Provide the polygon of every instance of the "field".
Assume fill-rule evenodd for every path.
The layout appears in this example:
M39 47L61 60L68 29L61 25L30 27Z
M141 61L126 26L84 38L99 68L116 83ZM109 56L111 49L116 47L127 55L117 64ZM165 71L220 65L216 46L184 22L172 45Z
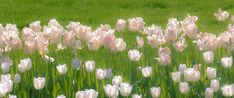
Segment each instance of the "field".
M12 91L5 96L7 98L8 94L15 95L19 98L55 98L59 95L64 95L68 98L75 98L76 92L87 89L95 89L98 93L98 98L108 98L105 94L103 87L108 84L112 84L112 78L108 79L99 80L96 78L95 71L90 73L85 70L85 68L81 68L78 70L72 68L71 61L76 56L82 63L81 67L87 60L94 60L96 64L95 68L112 68L112 76L119 75L123 77L123 81L131 84L133 88L130 96L125 98L132 98L132 94L138 94L142 95L142 98L151 98L150 87L160 87L161 91L160 98L203 98L205 95L205 89L210 86L210 79L207 78L206 71L207 66L216 68L217 72L216 80L217 78L220 82L220 87L226 84L234 84L234 73L233 66L227 69L222 66L221 59L222 57L234 55L225 48L219 48L214 51L214 62L208 64L204 61L202 53L204 53L196 49L196 45L191 39L187 38L187 46L183 52L177 52L172 45L164 45L171 49L171 62L166 66L160 66L156 59L158 56L158 48L152 48L147 42L146 35L142 35L138 33L127 30L123 32L115 32L115 36L119 38L123 38L127 45L125 50L120 52L113 52L102 46L98 51L90 51L86 45L81 49L76 49L68 48L64 50L56 51L57 46L53 44L49 45L49 50L48 55L54 58L54 62L46 62L37 51L32 54L26 54L22 48L1 54L10 58L13 62L9 72L13 78L16 73L19 73L18 65L21 59L27 58L31 58L32 62L32 69L20 74L21 78L21 82L18 84L14 84ZM129 18L142 17L146 23L145 26L150 26L152 23L165 29L167 25L168 19L172 17L182 21L188 14L199 17L196 23L200 32L208 32L218 35L227 30L227 26L231 23L230 15L234 14L234 4L232 0L214 0L210 1L198 0L0 0L0 23L4 26L9 23L16 24L22 39L22 29L29 26L30 23L38 20L41 21L42 25L46 25L52 19L56 19L65 29L69 22L74 21L80 22L81 24L91 26L93 31L102 24L107 24L111 25L111 28L115 28L115 25L118 19L128 20ZM178 70L180 64L186 64L189 69L191 67L195 64L201 64L200 74L201 73L200 81L194 82L189 82L190 90L186 95L179 92L179 84L172 81L172 73ZM143 54L138 62L129 60L128 53L130 49L137 49L136 36L140 36L144 38L145 45L138 50ZM228 19L223 22L218 22L214 15L214 14L219 8L228 11L230 14ZM45 87L41 90L36 90L33 84L34 77L45 77L46 79ZM137 68L146 66L152 66L152 75L147 78L142 76L142 74ZM60 64L67 64L67 73L61 76L55 67ZM214 95L215 98L220 98L224 97L220 88ZM124 97L119 94L118 98ZM1 70L0 74L4 74Z

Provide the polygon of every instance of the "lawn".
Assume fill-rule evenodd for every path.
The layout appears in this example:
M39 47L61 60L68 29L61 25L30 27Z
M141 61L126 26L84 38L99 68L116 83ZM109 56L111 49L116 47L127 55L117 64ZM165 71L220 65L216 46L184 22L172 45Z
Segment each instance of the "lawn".
M95 76L95 72L89 73L83 68L76 70L72 69L71 61L76 55L83 63L88 60L94 60L96 64L96 68L111 68L113 75L121 75L125 81L133 85L132 94L142 94L144 98L151 98L150 87L154 86L161 87L161 93L160 98L203 98L204 96L205 88L209 87L210 81L206 76L206 67L209 66L216 68L218 77L221 85L234 83L234 72L233 67L229 69L224 69L221 64L220 59L224 56L231 56L232 54L228 53L226 49L221 48L214 51L215 59L213 63L208 64L203 60L202 53L195 48L196 44L192 43L192 41L188 39L188 47L182 52L178 52L170 46L172 59L170 64L167 66L159 66L158 62L156 59L158 49L152 48L147 43L146 35L140 35L134 32L126 31L124 32L116 32L115 35L124 39L127 45L126 50L121 52L114 53L102 46L98 51L89 51L86 46L82 49L74 50L70 48L59 51L55 51L55 45L50 45L48 55L54 58L55 62L46 62L43 60L38 52L31 54L25 54L23 49L15 50L2 54L8 56L13 62L10 73L13 77L18 71L18 65L21 59L30 57L32 60L32 69L26 72L21 74L21 80L20 84L15 84L10 94L17 95L18 98L54 98L59 95L63 94L68 98L74 98L77 91L88 89L94 89L99 93L97 98L107 98L104 92L103 86L107 84L111 84L111 79L98 80ZM165 28L169 18L173 17L182 20L187 16L187 14L198 16L197 26L201 32L207 32L217 34L221 33L227 30L227 25L232 22L230 18L223 22L218 22L213 14L220 8L229 12L231 17L234 12L234 4L232 0L214 0L210 1L198 0L0 0L0 22L3 26L9 23L16 24L21 33L22 29L29 26L30 23L38 20L42 21L42 25L47 25L48 21L55 18L64 28L70 21L76 21L89 26L94 30L102 24L110 24L114 29L117 19L127 19L135 17L142 17L144 20L147 26L154 24ZM179 64L187 63L187 67L191 67L195 64L199 63L202 64L201 71L201 79L197 82L189 82L190 90L188 94L181 94L179 90L179 84L174 82L171 77L171 73L178 69ZM128 60L128 51L131 49L136 49L136 36L140 36L144 38L145 44L143 48L138 49L142 54L142 58L136 62ZM41 90L36 90L33 86L33 77L39 77L37 76L46 77L46 82L45 87ZM146 66L153 66L153 73L151 77L147 78L143 77L141 72L137 71L138 67L143 67ZM65 75L61 75L57 72L56 67L59 64L67 64L68 70ZM214 93L215 97L219 98L223 97L221 90Z

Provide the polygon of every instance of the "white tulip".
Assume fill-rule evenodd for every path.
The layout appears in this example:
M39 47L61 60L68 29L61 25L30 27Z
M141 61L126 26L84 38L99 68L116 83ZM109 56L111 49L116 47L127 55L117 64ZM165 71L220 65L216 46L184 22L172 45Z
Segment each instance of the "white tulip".
M35 89L40 90L44 88L46 80L44 77L36 77L38 78L34 77L33 84L35 88Z
M150 77L152 74L152 67L150 66L148 66L141 69L141 71L143 76L146 77Z
M10 63L8 62L3 62L1 65L1 69L3 73L8 73L10 70Z
M114 76L112 79L112 84L115 85L120 85L121 84L123 80L121 76Z
M220 87L219 80L215 79L213 79L212 81L211 79L210 88L212 88L214 92L218 91Z
M107 84L105 87L104 85L104 89L106 96L113 98L117 98L119 93L118 88L118 86L117 85L113 85Z
M151 96L154 98L158 98L160 96L161 92L161 88L159 87L152 87L150 88Z
M85 91L85 98L97 98L98 96L98 92L94 91L96 90L90 89L88 90L87 88Z
M32 66L32 63L30 58L27 58L20 60L20 64L18 64L18 69L20 73L24 73L26 71L30 70Z
M142 98L142 95L134 94L133 93L132 98Z
M67 97L63 95L59 95L55 98L65 98Z
M210 79L214 79L216 76L216 69L212 67L207 67L206 74L207 72L207 77Z
M83 91L77 91L76 96L75 98L85 98L85 92Z
M118 19L116 25L116 30L119 31L124 31L125 30L126 22L126 21L122 19Z
M225 85L221 87L222 92L223 96L228 97L232 97L234 94L234 84L230 84L232 85Z
M183 94L187 94L190 90L189 84L186 82L180 82L179 87L179 91Z
M10 95L9 93L9 98L17 98L17 96L15 95Z
M134 49L135 50L129 50L128 55L129 59L133 61L139 61L141 57L142 53L141 54L138 50Z
M193 68L186 68L184 71L184 79L187 81L198 81L200 78L200 71L196 70Z
M97 68L96 71L96 78L100 80L104 79L106 77L107 71L99 68Z
M59 74L63 75L67 73L67 68L66 64L58 64L60 65L56 66L56 68L59 73Z
M121 95L125 97L129 96L132 90L132 85L128 83L121 83L119 88L120 92Z
M179 66L179 70L182 75L184 73L184 69L188 68L186 66L186 64L180 64Z
M138 48L142 48L144 44L144 39L141 37L138 36L136 37L137 41L137 46Z
M181 72L177 71L178 72L172 72L172 80L175 82L180 82L181 80Z
M29 25L31 29L35 32L40 32L41 31L41 27L40 23L42 23L40 21L36 21L34 22L33 22Z
M13 81L11 79L11 75L9 74L4 74L6 75L1 75L1 81L0 82L3 86L3 91L4 89L6 93L8 93L12 91L13 85Z
M207 51L203 53L203 57L206 63L212 63L214 60L214 52L212 51Z
M19 74L15 74L14 79L14 83L19 84L21 80L21 76Z
M225 57L221 58L221 62L224 68L230 68L231 67L233 63L232 56L228 57Z
M92 60L87 61L85 63L85 67L88 72L93 72L95 68L95 62Z
M214 96L213 92L214 93L212 88L206 88L205 91L205 98L213 98L213 94Z

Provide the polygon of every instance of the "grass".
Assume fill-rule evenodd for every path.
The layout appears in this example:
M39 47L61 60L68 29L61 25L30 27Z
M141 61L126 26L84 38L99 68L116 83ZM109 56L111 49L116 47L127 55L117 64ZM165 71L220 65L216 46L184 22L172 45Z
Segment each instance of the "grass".
M143 56L139 62L133 62L128 60L127 53L129 49L136 48L135 37L139 34L128 32L126 32L117 32L117 36L123 37L127 44L127 51L125 51L118 53L112 53L108 50L102 47L99 51L88 51L87 47L81 50L77 50L74 52L70 49L56 52L54 47L51 46L49 55L55 58L55 62L51 63L44 62L38 52L31 55L23 54L23 50L16 50L7 54L14 62L10 73L13 75L18 72L17 66L20 60L28 57L32 58L33 64L33 69L21 75L23 81L18 85L14 85L14 90L10 93L16 95L20 98L33 98L37 97L44 98L55 98L58 94L63 94L67 96L67 98L74 98L76 91L92 88L99 92L99 97L102 98L106 97L103 90L103 86L108 83L112 83L110 79L107 79L100 81L95 78L95 73L88 73L83 69L78 71L72 69L70 63L75 54L83 61L90 60L95 60L96 64L96 68L113 68L113 75L121 75L124 77L124 81L130 82L132 84L136 84L133 88L133 93L146 94L146 98L150 98L149 88L153 86L160 86L162 89L161 98L180 97L197 98L204 97L205 88L209 86L210 81L207 79L205 74L206 66L211 66L216 68L218 72L216 76L222 78L220 81L221 85L228 83L234 83L234 79L228 75L234 75L233 67L228 70L223 68L220 63L220 57L229 55L225 49L219 49L215 51L215 62L209 65L205 63L200 52L197 51L194 47L195 45L190 42L188 48L186 48L184 52L180 53L176 52L172 47L172 60L171 64L165 67L161 67L154 58L157 56L157 49L150 48L150 45L146 45L139 51L143 52ZM54 18L58 20L63 26L67 25L70 21L78 21L83 24L90 25L94 29L101 24L109 24L114 28L116 20L120 18L126 19L138 16L143 17L147 25L156 24L165 28L168 18L175 17L182 20L188 13L200 17L197 24L201 32L211 32L217 34L226 30L227 25L230 23L230 18L224 22L217 22L213 14L220 8L229 11L230 15L234 14L234 5L232 0L214 0L210 1L198 0L136 0L0 0L0 23L4 24L11 23L17 24L17 27L21 29L33 21L40 20L44 26L49 20ZM185 95L180 94L178 88L178 84L172 82L171 75L171 71L176 71L180 63L185 63L190 67L195 63L201 63L203 67L201 72L202 76L200 81L195 83L189 83L191 88L189 94ZM46 77L46 87L40 91L35 90L32 83L33 82L33 78L38 76L42 76ZM149 65L153 66L153 76L149 78L143 78L140 72L135 71L140 66L146 66ZM63 76L59 75L55 67L61 63L66 63L68 66L68 73ZM223 97L220 90L213 95L218 98ZM141 81L138 84L137 81Z

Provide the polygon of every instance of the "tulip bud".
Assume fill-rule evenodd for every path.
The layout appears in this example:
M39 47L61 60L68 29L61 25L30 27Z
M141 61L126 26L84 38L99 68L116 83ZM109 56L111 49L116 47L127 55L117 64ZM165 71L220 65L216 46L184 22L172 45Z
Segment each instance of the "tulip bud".
M200 78L200 71L196 70L193 68L186 68L184 71L184 77L186 81L198 81Z
M40 90L44 88L46 80L44 77L36 77L38 78L34 77L33 84L35 88L35 89Z
M161 92L161 88L159 87L152 87L150 88L151 96L154 98L158 98L160 96Z
M141 69L141 71L143 76L146 77L150 77L152 74L152 67L148 66Z
M21 80L21 76L19 74L15 74L14 79L14 83L19 84Z
M213 94L214 96L213 92L214 93L212 88L206 88L205 91L205 98L213 98Z
M206 63L212 63L214 60L214 55L213 51L207 51L203 53L203 57Z
M67 97L63 95L59 95L55 98L65 98Z
M90 89L88 90L87 88L85 91L85 98L97 98L98 96L98 92L94 91L96 90Z
M10 63L8 62L3 62L1 65L1 69L3 73L8 73L10 70Z
M124 31L125 30L126 22L126 21L122 19L118 19L116 25L116 30L119 31Z
M122 82L122 77L120 76L114 76L112 80L112 84L115 85L120 85Z
M171 53L171 52L169 48L168 47L162 48L160 47L158 51L158 53L159 57L157 59L159 64L164 66L168 65L171 61L171 55L170 57Z
M20 60L20 64L18 64L18 69L20 73L24 73L26 71L30 70L32 66L32 63L30 58L27 58Z
M216 76L216 69L211 67L207 67L206 73L207 71L207 77L210 79L214 79Z
M181 72L177 72L179 71L175 72L172 72L172 78L174 82L180 82L181 80Z
M36 21L34 22L29 25L32 30L36 32L40 32L41 31L41 27L40 23L42 23L40 21Z
M228 57L225 57L221 58L221 62L224 68L230 68L232 65L233 61L232 56Z
M121 95L125 97L129 96L132 90L132 85L128 83L121 83L119 88L120 92Z
M77 91L76 96L75 98L85 98L85 92L83 91Z
M106 70L105 70L98 68L96 70L96 78L99 80L101 80L105 78L107 73Z
M232 97L234 94L234 84L230 84L232 85L225 85L221 87L222 92L223 96L228 97Z
M142 98L142 95L134 94L133 93L132 98Z
M214 92L217 92L218 91L220 87L219 80L215 79L213 79L212 81L211 79L210 88L212 88Z
M105 87L104 85L104 89L106 96L107 96L111 98L117 98L119 93L118 88L118 86L117 85L113 85L113 86L109 84L108 83Z
M59 73L59 74L63 75L67 73L67 68L66 64L58 64L60 65L56 66L57 70Z
M88 72L93 72L95 68L95 62L90 60L85 62L85 67Z
M141 54L138 50L134 49L135 50L129 50L128 55L129 59L133 61L139 61L141 57L142 53Z
M180 82L179 87L179 91L183 94L187 94L190 90L189 84L186 82Z

